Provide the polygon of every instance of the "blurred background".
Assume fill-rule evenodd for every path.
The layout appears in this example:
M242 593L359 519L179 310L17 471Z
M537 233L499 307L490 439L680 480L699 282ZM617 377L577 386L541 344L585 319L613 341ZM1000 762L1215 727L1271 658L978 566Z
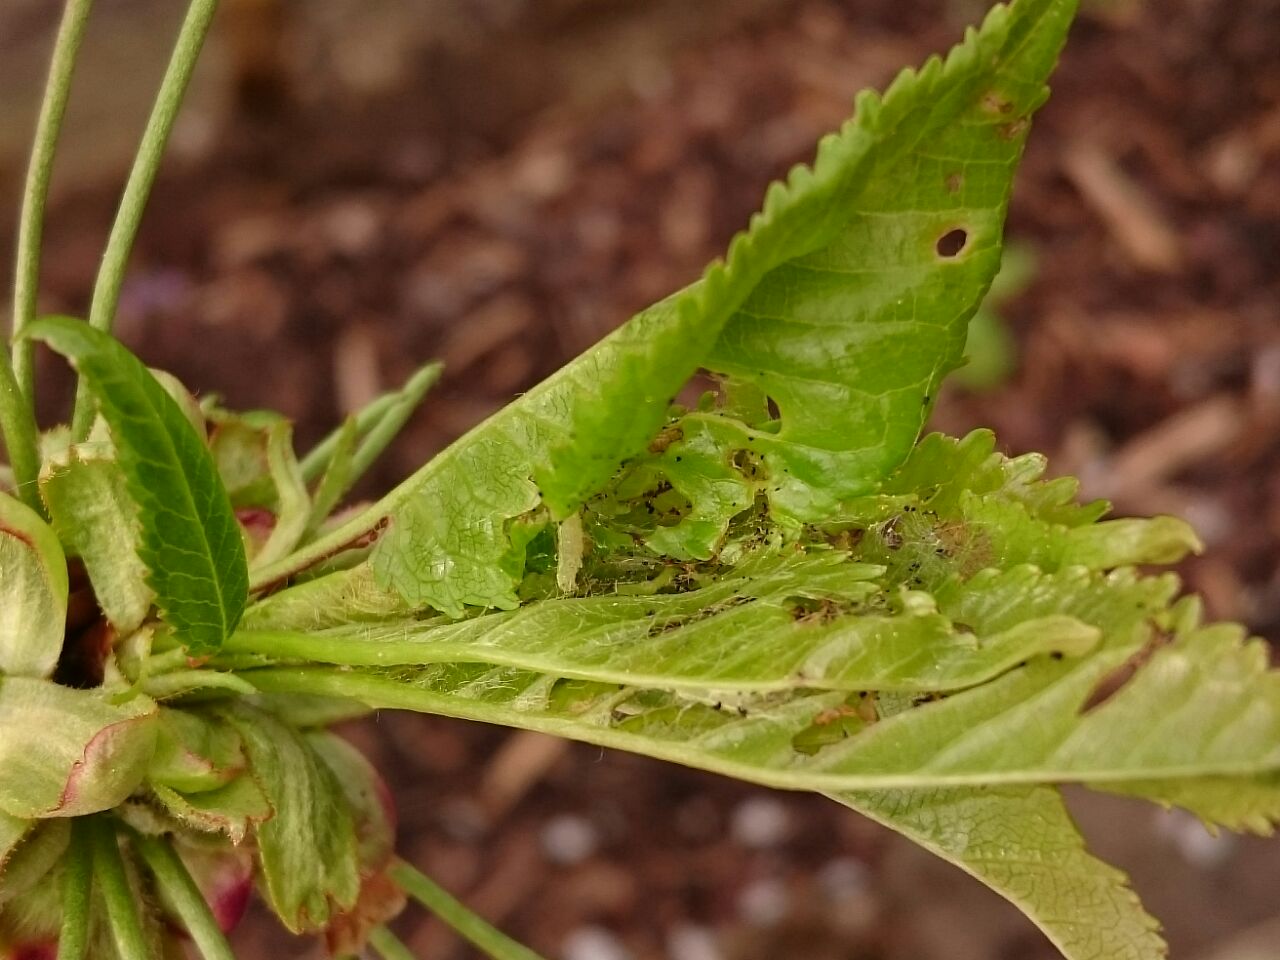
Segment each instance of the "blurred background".
M302 446L429 358L447 361L446 379L364 489L374 494L642 307L694 278L754 210L764 188L847 115L854 93L951 44L986 9L983 0L226 0L151 206L122 301L117 331L149 361L238 407L274 406L296 419ZM1209 548L1182 571L1216 617L1237 619L1274 642L1280 632L1280 0L1087 0L1047 106L1035 127L1012 207L1006 270L974 328L970 364L940 400L935 426L953 432L992 425L1007 452L1041 451L1122 513L1171 512L1193 521ZM578 960L1040 960L1057 954L1017 913L964 875L820 798L775 794L631 757L432 718L389 716L347 730L391 780L400 802L403 853L491 918L553 959ZM123 177L183 9L178 0L97 0L68 119L45 244L43 310L82 314ZM1187 818L1096 796L1072 796L1096 851L1126 868L1181 959L1270 960L1280 956L1280 857L1273 841L1211 837ZM59 5L53 0L3 0L0 20L0 222L11 224ZM245 958L320 956L314 945L289 944L257 913L239 931ZM424 960L473 956L430 920L405 925L406 938ZM46 391L46 418L64 416L66 396ZM40 371L45 384L67 383L52 361Z

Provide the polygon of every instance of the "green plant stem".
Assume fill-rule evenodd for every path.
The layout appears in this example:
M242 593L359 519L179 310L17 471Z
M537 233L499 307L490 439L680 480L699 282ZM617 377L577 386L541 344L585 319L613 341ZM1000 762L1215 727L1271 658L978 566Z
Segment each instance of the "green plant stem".
M443 363L431 362L415 372L399 390L379 396L355 414L356 429L358 434L363 435L377 428L392 409L407 403L410 408L406 415L414 409L426 393L438 380L443 370ZM309 484L318 479L325 470L340 443L343 430L339 428L328 435L302 459L300 466L304 480Z
M47 519L47 513L38 493L39 460L37 431L32 408L17 383L7 351L0 351L0 426L14 479L15 492L26 505Z
M384 960L417 960L410 951L387 927L377 927L370 932L368 939L370 944Z
M158 838L134 834L132 838L134 846L159 883L165 897L206 960L235 960L235 957L205 899L183 863L170 843Z
M34 344L19 338L36 313L44 216L54 164L56 149L70 91L75 64L93 0L67 0L56 36L25 183L17 240L16 266L13 293L13 368L18 387L29 404L34 398Z
M183 23L123 194L95 282L88 322L97 329L109 332L113 324L126 269L148 197L217 5L217 0L192 0ZM87 391L82 384L78 391L73 423L73 438L83 440L92 424L93 408Z
M306 483L311 484L321 477L328 467L343 440L342 434L346 428L345 424L333 431L313 447L300 461L300 469ZM354 415L355 429L358 435L366 431L397 401L397 394L389 393L378 397Z
M62 920L59 934L57 960L82 960L86 956L91 908L93 866L88 821L81 817L72 820L70 845L64 860L64 870L62 888Z
M360 512L346 522L280 560L250 572L249 590L252 594L279 583L354 544L378 528L389 514L391 507L389 497Z
M115 825L107 815L97 815L86 820L92 845L94 876L106 908L106 914L120 960L150 960L150 953L138 909L134 891L129 882L119 847Z
M469 942L495 960L541 960L538 954L508 937L471 911L440 886L405 862L399 861L390 868L390 876L407 894L436 915Z
M375 422L360 444L353 459L351 477L352 484L368 469L400 431L421 402L425 395L438 380L443 370L443 364L435 362L419 370L403 387L386 413Z
M201 689L211 689L226 690L246 696L256 692L255 688L236 675L205 669L176 670L158 676L142 678L141 689L149 696L156 699L162 699Z

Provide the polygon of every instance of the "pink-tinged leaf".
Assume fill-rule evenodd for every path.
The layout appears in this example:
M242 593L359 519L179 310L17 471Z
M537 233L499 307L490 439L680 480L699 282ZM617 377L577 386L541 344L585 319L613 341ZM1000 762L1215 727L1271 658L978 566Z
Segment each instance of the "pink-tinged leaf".
M53 530L39 515L16 499L0 493L0 603L0 673L41 678L51 676L62 646L67 611L68 581L66 558Z
M183 793L197 793L223 787L245 770L246 762L239 736L226 724L213 722L200 712L160 707L157 748L148 772L149 782L166 786Z
M406 903L405 893L386 873L379 873L363 879L359 898L354 908L335 917L326 931L326 942L331 956L338 957L361 954L371 931L395 918L403 909Z
M156 747L157 705L143 695L115 705L104 690L78 690L37 679L7 677L0 680L0 811L14 817L30 819L79 816L115 807L141 785Z

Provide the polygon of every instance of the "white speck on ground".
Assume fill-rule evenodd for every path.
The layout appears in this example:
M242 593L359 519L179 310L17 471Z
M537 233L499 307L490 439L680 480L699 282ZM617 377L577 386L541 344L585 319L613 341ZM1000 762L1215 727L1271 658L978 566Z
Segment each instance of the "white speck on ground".
M604 928L595 926L585 926L572 931L566 938L563 949L563 960L633 960L633 955L613 933Z
M545 854L550 861L563 865L577 864L591 857L597 849L599 838L596 828L588 819L576 815L567 814L554 817L544 826L540 836L541 845Z
M764 849L777 846L786 841L791 832L791 818L786 806L779 800L770 796L757 796L749 798L738 805L732 815L731 830L734 840L743 846L756 849Z

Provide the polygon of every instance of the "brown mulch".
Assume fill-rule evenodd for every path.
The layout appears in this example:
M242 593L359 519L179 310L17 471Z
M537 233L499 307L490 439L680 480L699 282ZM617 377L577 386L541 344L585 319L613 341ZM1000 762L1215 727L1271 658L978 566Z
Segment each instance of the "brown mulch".
M447 361L446 379L368 484L380 490L640 308L692 279L754 210L764 187L845 117L854 92L949 44L977 5L959 0L796 0L735 12L725 3L693 27L661 5L647 18L621 2L591 16L571 1L550 12L522 3L478 52L423 54L393 93L353 100L336 91L238 118L201 158L168 168L157 191L121 308L119 332L151 362L240 407L273 406L295 418L304 443L432 357ZM936 424L952 432L993 425L1007 451L1039 450L1125 513L1177 512L1197 524L1208 550L1184 569L1214 614L1280 641L1280 51L1280 1L1093 3L1077 27L1018 180L1009 232L1038 262L1031 286L1001 309L1018 341L1019 368L1007 385L984 395L948 388ZM1037 960L1054 952L1007 907L868 824L815 797L769 798L753 789L646 761L428 718L389 716L351 731L391 777L400 800L405 854L547 954L575 960L727 960L919 958ZM1204 847L1171 822L1122 804L1084 804L1081 816L1134 873L1182 957L1274 912L1274 849L1257 842ZM48 310L82 310L114 198L106 184L88 184L56 205L48 237ZM607 94L595 97L528 79L577 40L604 37L623 15L629 28L669 33L665 59L619 60ZM404 926L422 958L467 956L435 923ZM263 955L290 956L256 920L244 935Z

